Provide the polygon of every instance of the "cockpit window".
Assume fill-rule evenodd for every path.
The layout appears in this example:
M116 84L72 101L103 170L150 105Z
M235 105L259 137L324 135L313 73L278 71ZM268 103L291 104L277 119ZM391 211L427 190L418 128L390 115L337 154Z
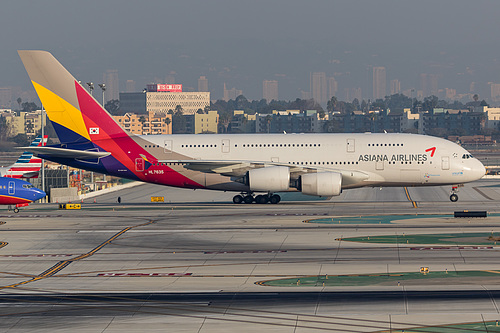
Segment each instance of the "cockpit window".
M474 157L470 154L463 154L462 159L467 159L472 158Z
M29 184L23 184L23 188L29 189L35 187L33 185Z

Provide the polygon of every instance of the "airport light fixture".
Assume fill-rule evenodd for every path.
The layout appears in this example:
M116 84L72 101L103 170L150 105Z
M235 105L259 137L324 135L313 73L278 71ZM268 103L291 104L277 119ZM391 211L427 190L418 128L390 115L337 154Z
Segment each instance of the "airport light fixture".
M105 97L104 97L105 95L106 87L105 83L101 83L97 85L102 89L102 104L104 107L105 101Z
M88 85L90 92L91 96L92 96L94 88L94 83L92 82L87 82L86 84Z

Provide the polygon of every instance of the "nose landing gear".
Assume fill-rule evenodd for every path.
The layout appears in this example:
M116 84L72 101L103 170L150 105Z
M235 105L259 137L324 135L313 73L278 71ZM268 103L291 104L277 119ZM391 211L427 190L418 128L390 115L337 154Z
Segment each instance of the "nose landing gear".
M458 196L457 194L459 190L458 189L458 188L463 186L463 184L458 185L452 186L452 189L450 193L450 201L455 202L459 201L458 200Z

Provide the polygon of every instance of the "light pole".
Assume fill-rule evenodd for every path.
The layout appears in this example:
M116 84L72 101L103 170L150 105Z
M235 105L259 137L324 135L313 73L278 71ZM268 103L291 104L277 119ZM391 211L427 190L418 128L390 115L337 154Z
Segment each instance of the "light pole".
M86 84L88 85L90 92L91 96L93 95L94 85L94 83L92 82L87 82Z
M101 83L97 85L102 89L102 105L104 108L105 102L105 95L106 87L105 83Z

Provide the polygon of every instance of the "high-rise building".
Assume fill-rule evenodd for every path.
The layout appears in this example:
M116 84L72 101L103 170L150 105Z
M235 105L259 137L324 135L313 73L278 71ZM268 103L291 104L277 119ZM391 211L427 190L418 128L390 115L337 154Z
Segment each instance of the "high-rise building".
M449 100L454 100L456 96L456 89L446 88L445 89L445 98Z
M176 73L175 71L171 71L170 73L166 75L164 83L165 82L167 84L174 84L175 82L175 77Z
M127 80L126 83L126 90L124 90L128 93L136 92L136 85L134 80Z
M234 100L239 96L243 94L242 90L237 90L239 89L233 88L228 90L226 87L226 85L224 82L224 99L225 101Z
M314 72L311 76L311 87L312 97L317 103L321 104L325 104L327 101L327 95L326 74L323 72Z
M491 83L490 85L491 93L491 98L493 101L497 101L500 100L500 84L495 83Z
M386 95L386 71L385 67L373 67L373 98L374 100L379 99L384 99Z
M4 88L0 88L0 108L7 108L5 109L11 108L13 103L12 98L12 88L10 87L2 87ZM22 107L19 105L15 105L20 109ZM20 100L23 102L25 101ZM17 103L18 102L14 103L17 104Z
M328 100L332 99L330 98L337 95L338 89L338 83L334 77L329 77L328 80L328 91L327 100Z
M394 79L390 81L390 94L392 95L396 94L400 94L401 92L401 84L399 80L398 79Z
M198 80L198 91L201 92L208 92L208 79L204 76L200 76L200 78Z
M107 101L114 100L118 100L119 98L119 87L118 70L107 70L104 74L103 80L106 86L105 95L105 104Z
M264 80L263 83L263 99L264 99L268 102L272 101L273 100L278 100L278 81L274 80Z
M424 97L425 97L438 94L438 76L435 74L430 74L422 73L420 76L420 87Z

